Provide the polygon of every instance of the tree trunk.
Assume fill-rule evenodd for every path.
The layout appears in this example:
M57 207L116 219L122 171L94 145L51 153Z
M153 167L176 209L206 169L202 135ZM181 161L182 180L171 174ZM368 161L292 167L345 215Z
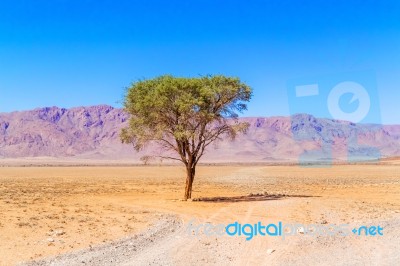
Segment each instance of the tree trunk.
M187 169L187 173L186 182L185 191L184 200L186 200L191 199L192 187L195 174L195 167L193 166L188 166Z

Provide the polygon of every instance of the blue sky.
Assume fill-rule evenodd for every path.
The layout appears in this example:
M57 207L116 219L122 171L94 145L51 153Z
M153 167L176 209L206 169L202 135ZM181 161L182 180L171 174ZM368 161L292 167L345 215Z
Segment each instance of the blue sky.
M69 107L85 105L106 104L120 106L126 86L140 78L149 78L164 74L171 74L179 76L195 76L209 74L220 74L237 76L254 88L254 96L244 116L290 115L287 85L291 79L331 75L338 76L342 73L371 71L375 72L382 122L387 124L400 123L398 104L400 100L400 1L288 1L284 0L268 1L221 1L217 0L189 1L171 1L51 0L1 0L0 5L0 112L31 109L36 107L51 106ZM325 112L320 111L322 99L316 99L320 103L306 111L321 117Z

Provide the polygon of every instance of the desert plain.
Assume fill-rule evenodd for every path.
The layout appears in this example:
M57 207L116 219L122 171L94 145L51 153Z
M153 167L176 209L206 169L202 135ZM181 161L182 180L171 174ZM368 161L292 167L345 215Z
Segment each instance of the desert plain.
M26 167L16 166L0 167L0 265L205 265L398 265L400 258L400 160L387 160L380 163L307 167L292 165L199 165L194 184L193 201L182 202L185 174L184 168L180 166L76 166ZM256 236L248 242L244 236L210 236L188 230L188 224L228 224L236 221L253 224L258 222L269 223L281 221L285 223L329 225L349 224L349 229L358 226L382 226L385 234L376 236L357 235L343 236L309 236L300 231L286 238L267 236ZM129 239L123 258L108 251L118 249L118 242L122 239ZM95 257L91 257L90 252L100 247L107 251ZM173 222L173 226L157 227L161 222L168 223ZM86 255L79 256L82 249Z

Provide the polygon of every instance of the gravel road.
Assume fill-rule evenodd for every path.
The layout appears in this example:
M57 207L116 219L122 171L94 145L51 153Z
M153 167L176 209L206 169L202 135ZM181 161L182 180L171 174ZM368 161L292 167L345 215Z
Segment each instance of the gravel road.
M147 254L145 250L151 250L160 245L167 238L171 238L182 226L182 222L177 216L161 214L157 222L142 233L113 242L83 250L62 255L55 257L37 261L20 264L22 266L57 266L66 265L70 266L81 265L95 265L99 266L106 265L138 265L137 262L143 254Z

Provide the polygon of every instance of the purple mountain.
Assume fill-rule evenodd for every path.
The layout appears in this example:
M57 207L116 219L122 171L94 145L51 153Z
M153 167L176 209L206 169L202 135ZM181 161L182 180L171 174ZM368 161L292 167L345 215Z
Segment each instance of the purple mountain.
M314 160L328 160L332 158L337 160L375 158L380 156L387 157L400 156L400 125L386 126L362 124L355 124L343 121L316 118L310 115L299 114L291 117L239 118L250 123L250 127L247 134L239 136L235 141L222 140L208 150L203 161L228 162L248 162ZM135 152L130 145L121 144L119 138L120 129L125 126L129 117L123 110L104 105L66 109L55 107L34 109L36 110L0 114L0 158L45 157L118 160L123 159L138 161L143 155L157 152L157 147L150 146L147 150L139 153Z

